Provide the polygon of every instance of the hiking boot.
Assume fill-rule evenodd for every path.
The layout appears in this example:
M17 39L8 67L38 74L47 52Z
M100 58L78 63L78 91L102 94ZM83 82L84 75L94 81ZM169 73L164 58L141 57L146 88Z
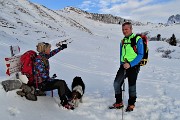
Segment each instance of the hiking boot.
M113 106L118 109L120 109L125 106L123 104L122 102L120 103L114 103Z
M60 103L64 108L73 110L74 108L73 104L70 104L70 102L68 102L68 99L66 95L61 96L63 97L59 97L61 98L61 102Z
M120 103L114 103L111 107L110 105L109 109L120 109L124 107L123 103L122 102Z
M74 110L74 106L68 103L64 105L63 106L63 107L70 110Z
M25 94L23 91L17 91L16 93L22 97L26 95Z
M133 111L134 107L135 109L135 105L128 105L127 109L126 107L126 112L130 112Z

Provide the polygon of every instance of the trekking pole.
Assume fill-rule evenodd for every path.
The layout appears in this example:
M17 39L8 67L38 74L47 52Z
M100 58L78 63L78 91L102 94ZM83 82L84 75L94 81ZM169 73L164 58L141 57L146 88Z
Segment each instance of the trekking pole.
M54 79L58 76L56 74L52 74L54 75L50 78ZM51 96L53 97L54 96L53 91L52 89L51 91Z
M124 97L125 89L125 85L126 73L126 69L124 69L124 80L122 92L123 96L122 94L123 99L122 97L122 102L124 101ZM124 120L124 106L122 109L122 120ZM127 59L125 57L125 63L127 63ZM125 103L123 103L123 104L124 104Z
M125 77L124 78L123 89L122 88L123 96L122 100L124 101L124 97L125 87ZM123 120L124 112L124 106L122 109L122 120ZM124 76L125 76L126 72L126 70L124 70ZM123 102L123 104L124 104L124 103Z

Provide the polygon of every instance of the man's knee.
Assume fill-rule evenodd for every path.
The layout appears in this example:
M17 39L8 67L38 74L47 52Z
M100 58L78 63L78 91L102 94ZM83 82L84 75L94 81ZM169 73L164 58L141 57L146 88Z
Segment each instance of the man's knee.
M132 85L134 86L130 86L129 89L129 96L136 96L136 85Z

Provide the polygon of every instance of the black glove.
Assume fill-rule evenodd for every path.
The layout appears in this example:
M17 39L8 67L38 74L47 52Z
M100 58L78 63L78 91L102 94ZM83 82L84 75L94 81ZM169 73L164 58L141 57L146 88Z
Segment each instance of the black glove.
M60 48L60 50L62 50L66 48L67 48L67 44L62 44Z

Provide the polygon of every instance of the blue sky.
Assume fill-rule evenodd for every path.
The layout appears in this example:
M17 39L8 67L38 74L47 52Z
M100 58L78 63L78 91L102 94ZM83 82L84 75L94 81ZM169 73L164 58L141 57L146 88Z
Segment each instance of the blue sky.
M67 6L73 6L77 7L78 6L81 4L82 4L83 0L28 0L34 3L42 4L43 5L51 9L55 10L62 9Z
M180 0L28 0L31 1L31 2L41 4L51 9L56 10L62 9L67 6L71 6L79 8L86 11L96 13L111 14L117 16L118 16L129 19L140 21L144 21L144 22L148 21L153 22L166 22L169 16L173 15L180 14L180 9L179 4L180 6Z

